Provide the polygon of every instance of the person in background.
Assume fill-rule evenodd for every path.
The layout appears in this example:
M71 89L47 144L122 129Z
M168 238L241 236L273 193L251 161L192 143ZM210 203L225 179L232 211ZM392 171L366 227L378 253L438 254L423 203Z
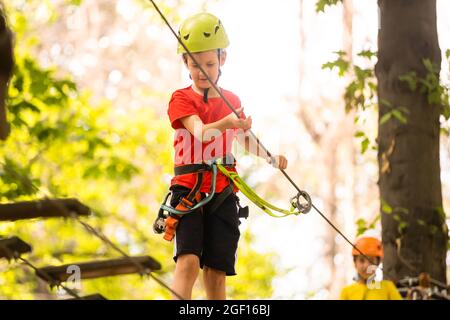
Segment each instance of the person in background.
M357 241L355 245L364 255L354 248L353 248L352 252L355 268L357 272L356 282L343 288L340 295L340 300L403 300L395 285L392 281L387 280L377 281L375 278L375 272L378 266L381 262L383 258L383 250L381 241L375 237L367 236L362 236Z

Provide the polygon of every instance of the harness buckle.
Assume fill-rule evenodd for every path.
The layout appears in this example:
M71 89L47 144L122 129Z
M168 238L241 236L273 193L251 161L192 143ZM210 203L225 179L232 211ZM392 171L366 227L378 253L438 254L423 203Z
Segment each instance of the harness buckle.
M243 207L239 206L238 213L239 218L243 218L247 219L249 216L249 207L247 206Z
M249 207L247 206L243 207L240 205L240 201L239 197L235 194L237 205L239 209L238 210L238 214L239 218L243 218L247 219L249 216Z

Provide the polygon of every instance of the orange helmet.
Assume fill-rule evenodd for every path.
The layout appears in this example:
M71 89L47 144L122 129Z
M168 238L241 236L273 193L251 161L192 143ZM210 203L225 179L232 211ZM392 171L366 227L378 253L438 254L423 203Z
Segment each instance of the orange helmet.
M367 237L362 237L358 239L355 245L362 253L368 256L373 256L383 258L383 252L382 245L381 241L376 238L372 237L369 237L365 236ZM351 254L354 256L360 255L360 251L359 253L354 247Z

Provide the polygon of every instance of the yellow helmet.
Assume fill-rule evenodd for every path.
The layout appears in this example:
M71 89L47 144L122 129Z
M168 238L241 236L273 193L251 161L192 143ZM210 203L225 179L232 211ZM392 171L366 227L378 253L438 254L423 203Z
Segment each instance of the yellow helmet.
M229 42L228 37L220 20L215 16L209 13L199 13L188 18L182 23L178 32L180 38L189 51L193 53L207 51L217 49L223 49L229 46ZM186 51L180 43L177 52L179 54L186 53Z

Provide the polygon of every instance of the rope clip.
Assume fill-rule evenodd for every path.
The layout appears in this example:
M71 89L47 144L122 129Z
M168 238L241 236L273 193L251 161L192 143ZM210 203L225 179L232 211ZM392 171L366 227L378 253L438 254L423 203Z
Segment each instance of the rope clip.
M290 200L292 207L296 208L299 212L304 214L308 213L311 209L312 207L312 203L311 198L308 193L304 191L300 191L297 195L291 198ZM304 201L299 198L303 197L305 201Z

